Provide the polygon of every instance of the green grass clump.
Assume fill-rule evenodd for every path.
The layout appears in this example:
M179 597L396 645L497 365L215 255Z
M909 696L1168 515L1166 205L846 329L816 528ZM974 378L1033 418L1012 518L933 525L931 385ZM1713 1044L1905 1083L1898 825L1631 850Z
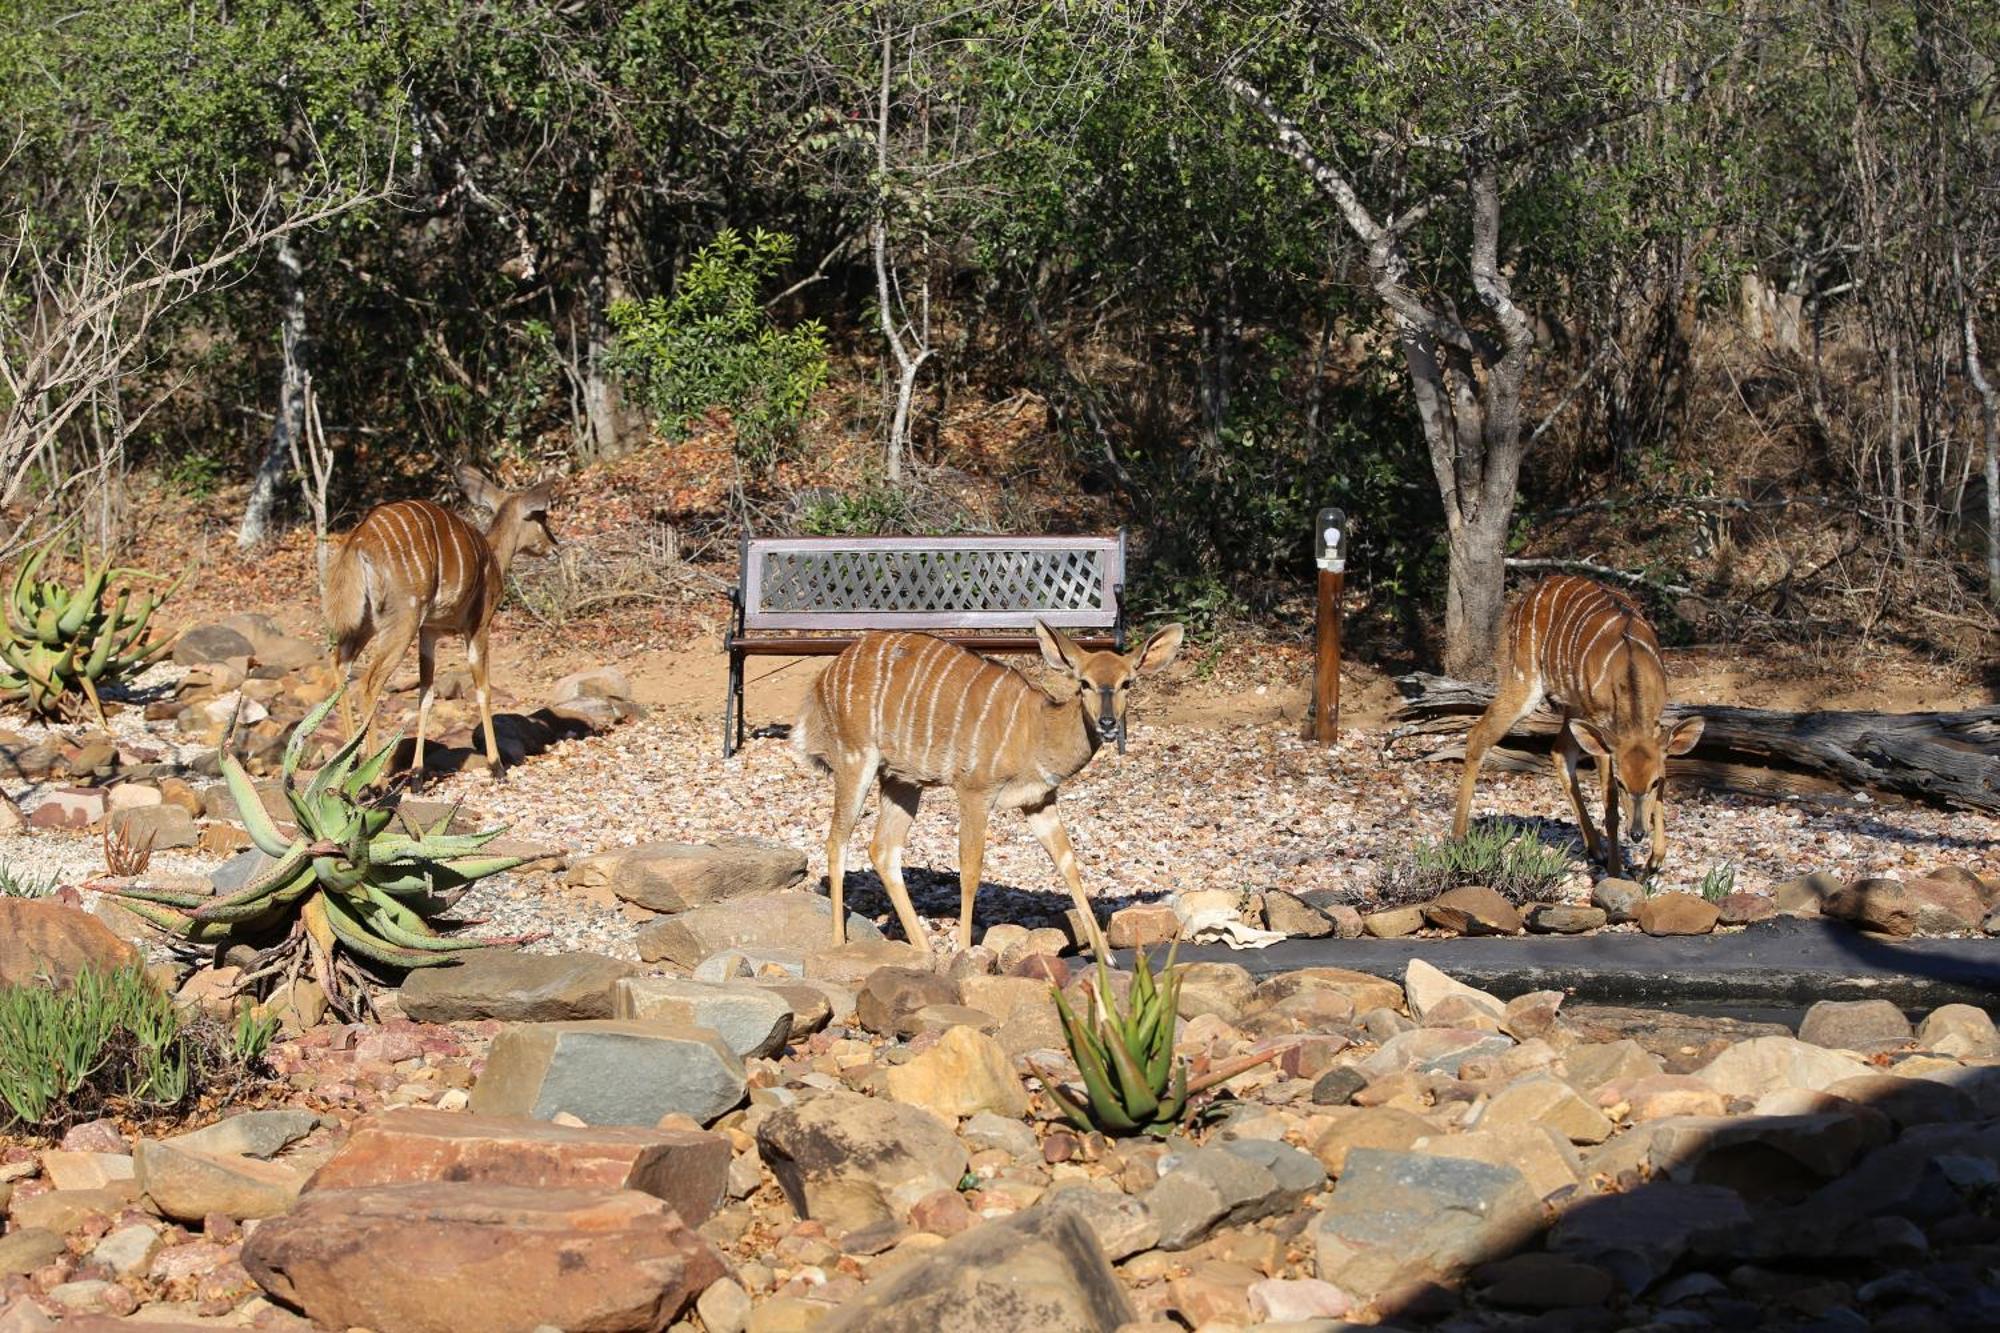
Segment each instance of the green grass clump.
M40 875L18 870L10 865L0 864L0 898L30 899L46 897L54 893L59 886L58 878L52 873Z
M1732 865L1726 862L1710 868L1699 883L1698 890L1700 897L1712 903L1718 903L1735 890L1736 873Z
M233 1031L210 1018L181 1009L137 964L112 971L87 970L61 989L45 981L0 987L0 1131L53 1138L71 1124L113 1112L137 1119L164 1118L188 1107L206 1084L238 1088L259 1062L275 1028L261 1019L240 1020Z
M1464 839L1424 839L1413 844L1402 858L1383 867L1378 878L1378 901L1385 907L1428 902L1447 890L1468 885L1481 885L1491 888L1516 905L1544 899L1569 874L1569 858L1562 850L1545 845L1529 831L1507 824L1475 825Z

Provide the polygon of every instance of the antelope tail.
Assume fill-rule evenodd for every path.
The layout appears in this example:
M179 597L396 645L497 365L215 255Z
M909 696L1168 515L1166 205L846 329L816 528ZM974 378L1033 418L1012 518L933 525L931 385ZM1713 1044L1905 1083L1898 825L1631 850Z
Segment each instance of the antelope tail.
M369 593L369 565L357 542L344 541L329 565L323 592L324 608L328 625L342 653L340 661L350 660L367 642L372 631L372 608Z
M816 680L808 690L791 730L791 750L794 761L807 771L830 772L832 767L825 757L830 747L826 735L829 722L821 703L819 687Z

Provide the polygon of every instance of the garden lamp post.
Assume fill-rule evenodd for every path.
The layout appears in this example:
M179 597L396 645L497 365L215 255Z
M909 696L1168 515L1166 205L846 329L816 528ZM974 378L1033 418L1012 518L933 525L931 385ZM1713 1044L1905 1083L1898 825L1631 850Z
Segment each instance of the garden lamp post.
M1345 515L1341 509L1329 507L1319 511L1313 539L1317 569L1316 663L1314 697L1314 739L1322 745L1330 745L1337 738L1339 717L1342 597L1347 536Z

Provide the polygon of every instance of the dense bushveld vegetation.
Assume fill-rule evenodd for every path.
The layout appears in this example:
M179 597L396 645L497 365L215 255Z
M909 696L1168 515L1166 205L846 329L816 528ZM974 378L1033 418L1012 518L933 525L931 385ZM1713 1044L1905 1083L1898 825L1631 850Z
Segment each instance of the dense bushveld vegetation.
M1310 511L1337 502L1359 517L1356 575L1388 605L1440 609L1446 665L1476 665L1491 635L1505 555L1551 523L1595 528L1647 584L1746 624L1830 627L1855 617L1807 603L1832 594L1979 627L2000 581L1987 541L1999 497L1991 332L2000 268L2000 10L1935 1L1642 6L1549 0L1463 5L1367 0L949 5L920 1L196 0L18 0L0 39L0 480L15 511L80 510L107 539L122 475L143 467L190 489L245 483L241 541L260 542L295 504L295 473L336 521L389 490L422 487L466 451L570 467L688 427L711 405L734 412L745 494L823 437L875 442L804 511L816 525L906 521L953 413L1030 394L1046 407L1045 445L1017 465L1099 497L1150 539L1150 610L1197 617L1267 604L1306 567ZM1752 537L1790 531L1781 555L1748 554Z

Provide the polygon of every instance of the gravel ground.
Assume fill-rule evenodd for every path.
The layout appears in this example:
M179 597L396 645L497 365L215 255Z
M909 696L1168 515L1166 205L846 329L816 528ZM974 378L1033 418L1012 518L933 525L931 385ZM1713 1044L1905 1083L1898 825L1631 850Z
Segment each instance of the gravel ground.
M1064 787L1062 809L1100 913L1192 889L1336 888L1366 894L1380 863L1448 827L1458 764L1380 763L1374 732L1351 734L1323 751L1279 726L1219 730L1150 726L1140 718L1127 755L1107 751ZM830 781L797 768L782 740L756 739L731 759L721 759L716 727L673 719L650 719L591 740L565 743L491 783L481 777L453 777L429 795L460 799L523 837L566 846L576 855L653 840L702 841L731 835L773 838L808 849L813 878L821 877ZM1686 792L1669 804L1669 859L1657 881L1661 888L1693 888L1713 865L1734 865L1739 889L1761 890L1808 871L1909 877L1947 861L2000 874L2000 820L1975 815L1869 804L1834 810L1817 805ZM495 881L467 899L466 910L491 919L490 929L552 931L542 948L590 948L632 957L632 922L614 908L584 900L553 876ZM976 915L979 930L1000 920L1053 925L1069 903L1053 866L1020 817L994 821ZM941 940L957 919L956 816L950 792L929 792L905 852L915 903ZM1477 811L1526 818L1546 837L1576 847L1562 797L1548 773L1489 773L1481 777ZM848 883L849 903L883 923L893 919L863 852L873 821L873 802L854 838ZM1581 900L1591 883L1579 856L1563 892Z

